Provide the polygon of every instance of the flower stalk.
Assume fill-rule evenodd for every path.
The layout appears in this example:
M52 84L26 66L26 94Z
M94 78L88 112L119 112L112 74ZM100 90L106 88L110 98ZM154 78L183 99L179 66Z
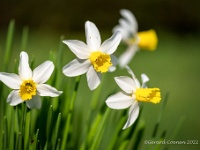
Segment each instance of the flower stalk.
M61 143L61 149L65 149L66 144L70 133L69 131L72 123L72 117L74 110L73 112L75 102L77 95L79 84L80 84L81 76L77 76L79 77L76 77L75 87L74 88L71 100L70 101L70 102L67 115L67 120L65 126L63 137L63 139Z

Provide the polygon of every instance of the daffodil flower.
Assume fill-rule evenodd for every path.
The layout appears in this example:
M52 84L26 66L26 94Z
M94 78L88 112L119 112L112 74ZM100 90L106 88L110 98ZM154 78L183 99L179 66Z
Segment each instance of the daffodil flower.
M6 85L13 90L9 95L7 99L7 101L11 106L15 106L21 103L26 102L27 107L31 108L39 108L41 107L41 103L40 96L47 96L54 97L59 96L62 92L63 91L58 91L53 87L49 86L51 85L44 84L50 77L54 69L54 64L50 61L46 61L37 67L32 71L30 67L29 68L29 64L28 59L29 61L28 55L25 51L20 53L20 58L18 70L19 75L12 73L10 73L0 72L0 80Z
M122 41L128 45L127 49L119 58L119 64L121 67L125 67L131 60L135 54L139 49L149 50L152 51L156 49L157 43L158 41L156 33L153 29L146 31L138 32L138 24L136 19L133 13L130 11L126 9L122 9L121 11L120 9L120 14L121 14L123 18L120 18L119 21L119 25L115 26L113 30L113 32L115 32L120 31L122 34Z
M102 73L104 73L110 70L114 70L114 63L115 65L117 63L115 58L112 54L114 53L118 46L121 40L121 35L118 31L112 36L101 44L101 39L99 31L94 23L88 21L85 23L86 45L84 42L77 40L65 40L63 41L77 57L77 58L73 60L65 66L63 68L63 73L67 76L71 77L80 75L86 73L88 85L89 86L90 90L94 90L100 84Z
M129 73L130 75L131 73L132 78L125 76L115 77L115 80L118 85L122 90L122 91L108 97L106 101L107 106L113 109L122 109L129 108L129 116L127 121L123 128L124 129L128 128L129 127L134 123L137 118L139 114L139 102L150 102L155 104L160 102L161 98L160 93L160 89L158 88L147 88L146 84L149 80L149 78L144 74L141 75L142 85L140 85L140 83L136 78L134 74L130 68L128 67L126 67Z

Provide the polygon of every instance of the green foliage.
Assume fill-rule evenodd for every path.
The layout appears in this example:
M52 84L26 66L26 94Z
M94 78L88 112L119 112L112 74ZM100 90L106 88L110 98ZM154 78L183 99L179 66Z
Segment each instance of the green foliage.
M0 130L2 133L0 137L0 149L19 150L38 150L42 149L46 150L50 149L55 150L77 149L84 150L89 149L93 150L102 149L108 150L117 149L121 150L128 149L126 150L139 149L143 146L144 134L148 125L142 116L143 106L141 110L140 115L135 123L129 128L125 130L121 130L127 118L127 110L122 110L118 111L112 110L106 106L104 102L107 97L116 91L116 87L111 84L108 90L107 86L107 82L111 77L104 76L101 85L93 92L87 90L88 88L86 84L84 76L70 79L61 75L63 57L63 46L61 42L63 38L62 36L58 47L58 51L51 51L49 55L51 60L55 62L55 71L48 83L59 89L62 89L64 93L60 96L56 98L52 98L46 97L42 98L42 108L38 110L33 109L33 110L28 109L24 103L13 107L6 103L6 99L10 91L0 82ZM14 21L12 20L9 26L6 45L5 56L4 64L0 71L8 71L16 73L17 65L14 65L13 71L7 67L11 61L9 61L13 52L12 47L14 35ZM166 104L168 97L168 93L161 103L160 109L157 113L157 119L152 130L152 139L159 140L165 138L166 136L167 129L163 130L163 135L158 135L158 129L160 128L161 120ZM21 50L26 49L28 41L28 27L23 28ZM178 132L180 130L183 119L181 119L174 131L173 138ZM31 67L37 65L37 57L34 58ZM160 144L158 150L165 146ZM123 71L119 70L118 73Z

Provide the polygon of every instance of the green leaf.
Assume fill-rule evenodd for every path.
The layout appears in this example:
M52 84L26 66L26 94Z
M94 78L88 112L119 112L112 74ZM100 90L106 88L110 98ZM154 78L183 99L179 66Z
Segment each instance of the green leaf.
M61 113L59 113L58 116L56 123L56 125L53 135L53 140L52 141L53 145L53 149L55 150L56 148L56 144L59 130L61 119Z
M22 51L26 51L27 50L27 46L28 40L29 30L28 26L25 26L23 29L22 36L21 49Z
M4 121L3 134L3 149L9 149L8 146L8 137L9 139L8 135L9 137L8 131L8 127L7 118L8 117L4 116Z
M6 69L7 71L7 68L5 68L6 67L8 66L8 63L10 59L12 46L13 46L14 33L15 25L15 21L13 20L11 20L9 24L7 36L6 43L6 45L4 59L4 68L3 70Z

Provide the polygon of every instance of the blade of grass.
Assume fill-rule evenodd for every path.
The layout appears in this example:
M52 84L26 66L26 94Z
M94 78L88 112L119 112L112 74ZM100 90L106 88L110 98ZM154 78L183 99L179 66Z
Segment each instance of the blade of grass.
M56 148L56 146L57 142L56 144L58 135L61 119L61 113L59 113L58 116L56 123L56 127L54 131L55 131L53 135L53 139L52 137L53 141L52 139L53 146L53 150L57 149Z
M141 107L140 105L140 112L138 117L132 126L124 130L121 130L119 133L119 138L117 140L115 148L118 148L119 146L119 144L123 143L125 141L130 141L130 140L135 132L136 129L140 120L143 109L142 105ZM124 111L124 114L121 115L125 115L122 117L126 117L126 120L128 116L127 115L127 111L129 110Z
M88 133L85 134L88 134L88 139L87 143L92 143L92 141L95 136L96 132L98 128L98 126L100 123L102 119L102 114L98 114L95 118L95 119L90 129L89 135Z
M169 139L175 139L175 138L180 131L186 118L185 116L182 116L179 120L172 133Z
M2 139L1 144L2 142L1 147L1 149L5 149L5 145L3 139L4 141L4 136L5 132L3 130L1 134Z
M86 119L86 124L83 130L83 135L81 143L81 149L84 150L86 146L86 144L91 145L89 144L88 144L92 138L91 137L93 136L93 132L92 130L91 132L91 128L94 130L94 121L95 122L97 121L98 117L102 115L100 115L98 114L100 110L99 99L100 95L103 85L103 80L105 80L105 76L103 75L101 82L101 83L97 89L93 92L90 105L90 109L87 110ZM97 110L97 105L99 105L99 107ZM97 118L93 118L93 117L97 117ZM93 125L90 125L92 124L93 124ZM92 127L90 126L93 126L93 127Z
M20 132L19 131L18 135L16 147L16 150L22 150L22 133Z
M79 85L80 84L81 76L78 76L76 79L76 81L74 89L72 96L72 98L70 102L69 111L68 109L67 119L64 130L63 139L61 145L61 150L65 150L66 149L65 146L67 142L69 134L69 132L71 121L73 111L74 107L75 99L76 99Z
M91 106L90 106L92 111L95 110L96 106L97 107L99 100L98 102L100 94L102 89L105 78L105 75L103 75L102 78L101 83L97 89L93 92L91 100Z
M30 134L31 134L30 131L30 118L31 120L30 116L30 112L29 111L26 115L26 117L25 121L26 119L25 123L24 138L24 148L25 150L29 148Z
M47 144L47 146L50 139L49 136L50 138L51 128L52 130L53 116L53 106L51 105L48 112L48 117L47 115L48 119L47 117L46 131L46 133L47 141L46 139Z
M108 150L113 150L115 145L118 144L117 141L117 140L120 136L120 134L118 133L120 133L125 122L127 118L128 117L122 117L119 121L119 123L117 125L115 132L114 132L112 137L113 137L110 142L108 146Z
M158 114L157 121L156 121L152 136L152 138L155 138L156 137L159 126L159 125L161 121L165 106L166 106L167 101L169 97L169 93L166 93L165 97L161 106L160 110Z
M39 142L38 137L39 133L39 129L37 129L37 131L35 135L35 142L36 140L34 147L35 147L34 150L38 150L38 146Z
M105 125L106 121L108 118L111 111L111 109L109 108L107 108L105 114L103 116L102 121L99 126L98 130L96 132L96 137L95 135L94 140L92 144L90 149L92 150L96 150L102 137L103 132Z
M3 67L4 66L3 70L7 69L5 70L7 70L8 63L10 59L11 51L13 44L14 35L15 21L13 20L11 20L9 24L7 36L6 43L6 45L4 59L4 63Z
M125 140L125 142L124 140L120 146L119 145L119 150L126 150L126 148L130 140Z
M4 127L3 134L4 132L3 137L3 146L4 144L3 149L9 149L8 146L8 127L7 118L8 117L4 116Z
M62 84L61 85L62 81L62 78L60 70L61 67L62 69L61 64L63 56L62 53L63 55L63 47L64 43L63 45L62 41L64 38L64 36L62 36L61 35L58 49L58 53L56 53L56 57L57 55L55 62L56 60L56 64L54 77L53 81L54 79L54 84L57 89L60 89ZM54 109L56 109L57 110L59 106L58 107L59 103L59 97L55 97L54 99L55 99L53 102Z
M60 150L60 146L61 140L59 138L57 142L56 150Z
M19 106L16 106L15 109L16 110L15 117L15 130L17 133L16 138L17 138L15 142L15 148L14 149L18 150L18 149L20 138L21 134L20 136L21 133L19 132L20 130L20 119L19 118L21 117L20 114Z
M56 63L58 68L62 68L61 64L63 56L63 49L64 45L62 41L64 40L64 36L61 36L60 39L58 50L57 58ZM60 76L60 73L59 74Z
M25 104L23 102L21 105L21 113L20 120L21 118L20 122L21 120L20 124L18 136L17 145L18 150L21 150L23 147L23 138L25 134L25 124L26 112L27 108Z
M9 138L10 136L9 141L9 148L12 150L14 149L14 142L15 144L14 139L15 124L16 123L15 120L15 115L16 111L13 107L11 114L12 113L10 121L10 131L9 136L10 134Z
M38 136L39 134L39 130L38 128L33 138L30 142L29 146L29 150L38 150L39 144Z
M145 127L145 122L142 120L141 120L138 125L136 129L134 130L135 134L134 133L128 145L127 149L130 150L135 149L139 149L139 145L141 141L142 137L143 139L144 132L146 125Z
M22 33L22 37L21 48L22 51L26 51L27 47L28 40L29 30L28 26L24 26Z

